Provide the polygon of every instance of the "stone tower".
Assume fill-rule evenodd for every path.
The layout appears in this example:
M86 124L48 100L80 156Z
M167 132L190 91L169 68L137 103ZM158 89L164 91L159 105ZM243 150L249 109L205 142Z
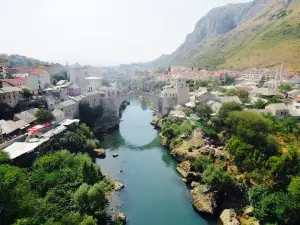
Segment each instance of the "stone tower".
M173 85L177 92L178 103L179 105L183 105L189 102L189 87L188 87L186 78L181 75L177 75L174 79L173 81Z

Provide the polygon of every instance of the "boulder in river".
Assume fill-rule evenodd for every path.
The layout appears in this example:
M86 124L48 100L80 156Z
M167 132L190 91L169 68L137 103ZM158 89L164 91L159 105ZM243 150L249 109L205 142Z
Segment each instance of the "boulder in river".
M221 213L220 218L223 224L224 225L240 225L240 223L234 210L232 209L226 209Z
M118 191L124 188L126 186L118 181L114 181L113 188L115 191Z
M105 158L106 157L106 153L104 149L95 149L94 151L96 152L97 156L101 158Z
M127 219L124 213L120 212L118 214L117 212L116 219L119 220L122 224L126 224L126 219Z
M118 157L120 155L118 153L114 153L113 156L114 157Z
M203 185L199 184L199 185L194 182L193 184L194 188L191 191L192 198L193 204L196 210L202 213L205 213L213 215L215 214L216 206L217 208L216 200L216 196L214 192L210 190L210 189L207 185Z

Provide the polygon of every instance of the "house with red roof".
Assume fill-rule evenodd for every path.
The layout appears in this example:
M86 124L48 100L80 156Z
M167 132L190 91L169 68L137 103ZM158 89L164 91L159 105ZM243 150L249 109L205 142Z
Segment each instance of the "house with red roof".
M46 70L42 69L34 69L34 70L30 72L29 76L26 77L26 86L33 91L42 90L46 88L50 85L50 75Z
M2 79L0 80L2 83L2 87L19 87L26 86L26 79L24 78L15 78L13 79Z

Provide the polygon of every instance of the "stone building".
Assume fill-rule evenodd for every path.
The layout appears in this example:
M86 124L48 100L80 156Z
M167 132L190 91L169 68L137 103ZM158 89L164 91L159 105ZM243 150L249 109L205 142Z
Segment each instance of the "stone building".
M22 98L22 89L17 87L3 87L1 88L0 89L0 101L1 103L5 103L11 107L15 107L19 102Z
M79 103L74 101L75 100L70 100L62 102L55 106L55 108L61 110L64 114L65 118L70 119L72 119L78 116L79 112Z

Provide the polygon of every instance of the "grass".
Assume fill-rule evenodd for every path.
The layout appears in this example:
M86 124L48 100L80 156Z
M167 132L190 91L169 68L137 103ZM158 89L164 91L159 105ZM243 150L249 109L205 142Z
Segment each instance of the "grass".
M199 122L197 122L195 123L196 127L197 127L201 129L210 136L217 136L217 134L216 130L209 126L203 124Z
M185 61L185 64L192 64L196 67L208 69L235 69L240 70L253 67L264 67L274 69L278 67L283 61L285 69L292 71L300 71L300 64L299 60L300 56L300 1L296 2L292 2L287 9L279 5L275 5L267 9L266 13L243 24L236 29L224 35L208 45L210 38L202 43L203 46L198 54L189 62Z

